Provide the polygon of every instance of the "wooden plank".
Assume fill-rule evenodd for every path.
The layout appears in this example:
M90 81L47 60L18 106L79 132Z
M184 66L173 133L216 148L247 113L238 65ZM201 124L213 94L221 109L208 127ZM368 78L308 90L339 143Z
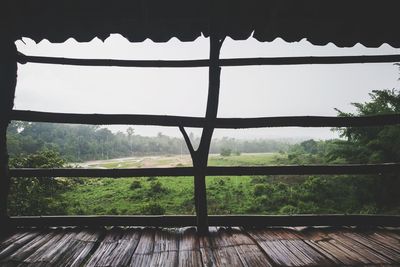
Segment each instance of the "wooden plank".
M66 252L67 248L68 248L68 244L72 239L75 234L74 232L62 230L58 234L54 236L45 243L44 243L39 247L31 254L23 260L23 265L46 266L54 266L57 256L61 255Z
M139 177L160 176L158 177L167 176L192 176L193 172L192 168L188 167L183 167L181 168L149 168L127 169L87 169L69 168L47 169L11 169L9 174L13 177L85 177L106 177L110 178L131 177Z
M213 267L214 266L244 266L240 257L237 252L237 251L231 241L227 239L227 232L222 230L215 232L210 232L207 238L200 238L200 245L202 249L202 254L204 253L203 260L204 256L210 258L210 261L203 262L205 266L210 266L211 263Z
M302 240L300 236L289 231L281 229L269 229L267 230L251 230L247 232L260 246L275 265L292 266L328 266L332 263L320 253L316 251Z
M10 121L10 117L14 104L15 91L17 75L17 64L16 60L17 50L16 46L12 38L4 33L0 41L0 115L0 183L0 237L7 233L9 230L6 222L8 215L7 209L8 197L10 186L10 178L8 164L9 158L7 148L7 128Z
M200 250L200 246L198 236L195 228L189 228L184 230L180 236L179 245L179 251L178 260L179 258L178 267L199 267L203 266L202 261Z
M298 57L283 57L261 58L243 58L221 59L220 62L220 66L243 66L266 65L294 65L317 64L346 64L369 63L383 63L400 62L400 55L394 55L389 55L349 56L320 56Z
M371 232L367 232L367 239L368 238L386 246L396 251L400 254L400 236L393 232L387 231L378 230ZM366 233L361 233L365 235Z
M356 261L352 258L352 255L350 255L344 251L343 251L338 247L334 245L335 241L332 242L332 238L328 236L325 232L315 229L316 230L309 231L305 234L303 232L302 240L311 247L319 253L328 259L332 262L337 265L353 265L360 263Z
M121 216L115 215L117 216L43 216L33 217L29 216L25 217L10 217L10 223L20 227L33 227L54 226L52 227L61 226L87 226L91 227L108 226L156 226L161 227L174 226L194 226L196 222L195 216L185 215L164 215L156 216L158 215L130 216Z
M240 258L243 265L248 267L257 266L263 267L272 266L267 257L264 253L262 249L247 235L245 231L241 231L237 229L228 229L227 232L227 237L226 237L236 250L236 251Z
M33 254L48 242L54 240L60 239L63 234L59 231L50 230L50 231L44 232L37 236L29 242L24 245L18 249L13 253L2 260L1 263L2 266L15 266L24 263L24 260Z
M336 231L328 235L338 242L338 244L342 249L344 248L350 253L355 256L352 257L363 263L379 265L386 264L390 264L395 263L389 258L378 252L370 248L364 243L358 242L354 239L348 237L344 234L348 231L342 232L344 231Z
M0 243L0 260L13 253L39 235L40 233L39 231L25 230L26 231L21 231L14 234Z
M393 262L400 262L400 243L396 241L396 244L391 243L391 240L387 238L374 238L371 234L367 233L359 233L361 232L355 233L351 231L341 234L347 237L354 241L363 245L364 246L368 247L369 250L372 250L389 259Z
M209 227L209 234L207 235L198 235L199 244L202 262L204 267L205 266L218 266L217 263L216 259L213 252L212 247L211 241L209 237L212 233L214 236L218 229L215 227Z
M344 215L339 214L335 215L213 215L208 217L211 226L238 226L255 227L278 226L341 226L345 225L350 226L375 226L379 225L388 226L396 226L400 225L400 216L388 215ZM55 216L27 217L14 217L10 218L10 223L19 227L46 226L91 226L95 227L102 226L148 226L171 227L196 226L196 220L195 216L187 215L175 216L177 215L149 216L144 216Z
M140 238L139 243L132 257L132 259L129 266L134 267L138 267L142 266L144 267L151 266L150 264L152 260L154 251L155 232L157 232L153 229L143 229Z
M270 127L361 127L374 126L395 125L400 123L400 114L390 114L388 115L377 115L357 117L340 117L318 116L293 116L271 117L247 118L217 118L215 124L215 128L236 129Z
M73 58L53 57L33 56L25 55L19 52L18 57L18 62L21 64L31 63L50 64L68 65L79 66L102 66L125 67L136 67L167 68L177 68L200 67L208 67L209 63L209 59L187 60L128 60L106 59L85 59Z
M136 229L128 229L114 228L114 229L107 231L106 235L102 241L85 266L127 266L131 260L133 254L139 242L140 238L140 231Z
M43 112L24 110L13 110L11 114L11 119L13 120L35 122L63 123L74 124L108 125L123 125L127 124L132 125L153 125L171 127L183 126L188 127L203 127L205 124L205 119L198 117L173 116L161 115L115 114L89 114L67 113L61 113Z
M335 165L311 165L301 166L297 165L281 166L272 166L232 167L207 167L205 170L205 175L210 176L229 176L234 175L238 176L249 175L308 175L359 174L371 174L396 173L400 173L400 163L383 163L381 164L357 164ZM126 169L89 169L67 168L48 169L38 168L25 168L11 169L9 174L13 177L104 177L115 178L128 177L169 176L193 176L195 173L195 168L189 167L179 167L177 168L148 168Z
M394 54L392 55L374 55L352 56L321 56L299 57L283 57L261 58L240 58L218 59L218 66L243 66L276 65L293 65L316 64L345 64L368 63L385 63L400 62L400 55ZM208 67L210 64L208 59L188 60L127 60L105 59L87 59L71 58L51 57L31 56L20 53L18 55L18 62L22 64L29 63L53 64L86 66L108 66L131 67L154 67L152 68L167 67L169 68L174 67L180 68L185 67Z
M60 266L61 264L65 266L77 267L82 265L87 259L103 235L103 230L101 229L92 230L88 229L81 229L74 237L71 243L69 244L68 249L65 250L65 253L58 255L57 263L60 263L52 266Z
M209 56L210 60L208 80L208 90L205 119L208 123L203 127L198 148L196 151L192 151L191 155L193 164L194 178L194 192L197 227L198 233L204 234L208 234L208 211L207 206L206 181L206 172L211 142L214 129L214 122L217 117L217 112L219 103L220 81L220 77L221 69L218 65L218 61L220 56L220 50L224 39L221 40L215 27L214 23L210 22L210 47ZM214 20L214 15L211 15L211 20Z
M5 266L23 266L27 265L40 266L80 266L86 259L100 235L101 231L77 230L72 230L56 230L46 234L42 234L33 240L25 246L18 250L4 261Z
M162 230L160 229L156 231L154 239L154 247L153 256L151 261L150 266L177 266L179 261L178 259L179 251L179 239L180 239L179 235L176 231Z
M162 115L124 114L90 114L68 113L61 113L43 112L24 110L12 110L10 116L12 120L35 122L63 123L76 124L111 125L129 124L140 125L152 125L170 127L187 127L202 128L208 125L206 118L201 117L174 116ZM273 127L359 127L374 126L395 125L400 123L400 114L387 114L385 115L376 115L357 117L308 116L293 116L271 117L241 118L216 118L213 122L214 128L235 129L250 128Z

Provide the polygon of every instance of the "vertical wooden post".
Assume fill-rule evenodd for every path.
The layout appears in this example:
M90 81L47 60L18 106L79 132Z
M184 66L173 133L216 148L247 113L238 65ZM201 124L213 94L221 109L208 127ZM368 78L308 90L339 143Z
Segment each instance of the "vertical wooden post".
M17 72L17 63L16 59L17 51L16 47L12 39L4 39L0 41L0 221L1 233L4 230L8 220L7 207L7 202L10 185L10 181L8 163L7 141L6 136L7 128L10 121L10 116L14 101Z
M219 39L218 34L212 34L210 37L210 55L209 78L209 84L207 104L206 115L206 121L207 123L203 130L198 150L196 152L193 161L195 172L195 192L196 204L197 220L198 234L204 234L208 233L208 217L206 191L206 171L211 141L215 125L217 115L219 99L220 79L220 75L221 69L219 65L219 58L220 50L223 41Z

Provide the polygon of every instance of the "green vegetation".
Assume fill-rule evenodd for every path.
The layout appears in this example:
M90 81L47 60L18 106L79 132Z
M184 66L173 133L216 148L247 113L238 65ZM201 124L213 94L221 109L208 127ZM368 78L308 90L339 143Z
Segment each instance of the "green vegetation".
M182 138L172 137L167 136L160 133L154 137L136 135L131 127L127 129L126 133L121 132L113 133L108 129L97 126L39 123L31 123L14 121L9 125L7 133L8 149L11 157L18 157L25 154L32 154L44 149L49 149L57 151L69 162L81 162L90 160L107 159L112 159L124 157L151 155L179 155L183 153L188 155L189 153ZM287 151L290 145L286 140L270 140L266 139L248 140L239 140L232 138L223 138L221 139L214 139L211 146L211 153L220 153L222 148L231 150L237 153L261 153L283 151ZM191 135L191 139L194 144L198 144L200 139ZM139 162L137 167L141 167ZM111 168L114 166L106 166Z
M207 177L207 189L208 209L210 214L240 214L247 213L270 214L329 213L351 213L372 214L377 213L400 214L400 196L398 192L400 180L397 174L372 176L358 175L322 176L271 176ZM74 179L54 178L12 179L9 210L11 215L80 214L194 214L193 185L193 177L145 177L116 179L78 178ZM286 152L264 153L244 153L245 149L235 150L239 142L228 145L233 139L223 138L218 149L218 154L210 155L209 166L260 166L265 165L362 163L395 162L400 161L400 127L397 125L381 127L345 128L336 129L343 139L322 141L308 140L287 147ZM127 159L83 163L83 167L119 168L134 167L191 166L189 155L132 157ZM396 113L400 112L400 94L396 91L384 90L371 92L371 101L366 103L355 103L356 113L352 114L339 111L339 116L359 116ZM68 158L68 154L61 154L55 151L53 146L42 143L42 148L25 156L29 151L24 150L10 161L11 167L58 167L65 166L66 162L61 156ZM28 135L23 137L23 143L17 136L22 126L13 125L13 134L9 141L10 150L15 151L28 145ZM137 136L131 130L127 137L129 150L134 147L134 140ZM227 148L231 153L222 153L221 148ZM18 143L20 148L11 147ZM239 156L236 151L242 152Z

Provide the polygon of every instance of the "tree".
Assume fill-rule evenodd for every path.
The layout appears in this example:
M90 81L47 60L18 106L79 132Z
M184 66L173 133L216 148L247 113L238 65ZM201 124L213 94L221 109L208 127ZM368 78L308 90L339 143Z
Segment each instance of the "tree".
M56 213L60 214L65 213L60 205L55 205L58 193L63 189L63 185L53 177L48 177L26 178L19 178L11 179L8 211L10 215L43 215L50 214L54 215ZM59 168L65 166L65 160L60 157L59 153L53 150L44 149L35 154L27 155L22 155L10 159L10 167L15 168Z
M130 126L127 130L127 133L130 144L130 150L132 156L133 154L133 145L132 138L134 133L134 129L131 127Z
M222 148L221 149L220 155L223 156L230 156L232 152L233 151L229 148L224 147Z
M350 163L369 163L396 162L400 161L400 125L387 125L389 126L369 127L349 127L336 129L344 140L338 141L331 153L332 158L343 158ZM337 110L340 116L346 117L376 115L383 114L395 114L400 112L400 92L396 90L375 90L370 93L371 101L363 103L351 103L356 109L356 113L348 113ZM399 175L382 175L374 179L371 190L375 195L378 206L382 207L397 207L400 203L400 196L398 192L400 185Z

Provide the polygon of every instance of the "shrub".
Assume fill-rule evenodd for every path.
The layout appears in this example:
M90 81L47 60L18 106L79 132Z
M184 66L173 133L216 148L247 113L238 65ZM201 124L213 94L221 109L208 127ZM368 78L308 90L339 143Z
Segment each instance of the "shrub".
M134 190L142 187L141 182L137 180L135 180L131 183L130 188L132 190Z
M147 181L156 181L157 179L157 177L151 176L147 178Z
M232 152L233 151L229 148L221 148L221 150L220 155L223 156L230 156Z
M164 208L158 203L151 202L146 204L141 207L141 212L142 214L153 215L161 215L165 214L165 208Z
M261 196L265 194L266 192L266 185L262 184L256 184L254 187L253 191L254 195L258 197L259 196Z
M161 182L157 181L154 181L150 183L149 193L148 191L148 193L150 197L155 196L161 195L162 194L167 193L168 190L163 186Z

